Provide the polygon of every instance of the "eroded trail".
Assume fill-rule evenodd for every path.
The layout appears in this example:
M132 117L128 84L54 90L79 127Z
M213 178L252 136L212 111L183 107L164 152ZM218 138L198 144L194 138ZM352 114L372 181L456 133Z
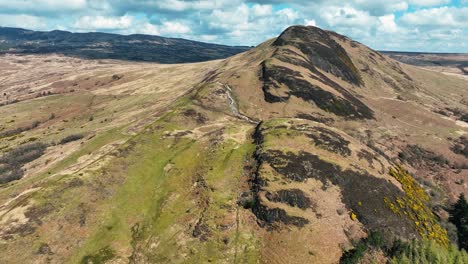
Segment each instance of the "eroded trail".
M235 116L248 122L253 124L257 124L261 121L258 121L254 120L247 116L241 113L240 113L238 104L233 95L233 92L230 86L226 84L218 83L223 86L226 91L229 101L229 105L232 112Z

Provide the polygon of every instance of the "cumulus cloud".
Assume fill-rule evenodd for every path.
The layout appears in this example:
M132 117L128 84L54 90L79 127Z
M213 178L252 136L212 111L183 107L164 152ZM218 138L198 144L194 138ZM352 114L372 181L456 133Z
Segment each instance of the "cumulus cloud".
M395 33L399 32L398 27L395 21L395 15L391 14L392 15L388 15L382 16L378 18L380 23L381 29L382 32L387 33Z
M53 29L57 28L75 31L100 31L127 34L139 33L177 37L234 45L255 45L276 36L289 26L294 24L313 25L347 35L376 49L427 50L467 52L468 34L468 11L466 6L467 0L351 0L344 2L340 0L299 0L295 1L277 0L118 0L36 0L4 1L0 0L0 26L19 26L34 29ZM441 42L460 44L456 46Z
M450 0L409 0L409 3L414 5L421 6L437 6L447 4L451 3L450 2Z
M190 27L182 23L178 22L173 22L167 21L162 23L160 31L162 35L173 34L186 34L190 32L192 32L191 31Z
M21 15L9 14L0 14L0 24L1 26L10 27L17 27L36 30L42 30L47 29L47 24L45 20L39 17L29 15L19 14Z
M78 30L82 31L91 30L91 31L98 30L108 30L127 29L132 26L133 18L129 16L116 17L112 17L96 16L95 17L89 16L83 16L76 21L73 26Z
M424 9L410 13L404 14L401 19L402 22L406 24L415 26L444 27L464 27L468 26L468 7L461 8L445 7L438 8Z
M19 14L32 14L41 16L46 15L48 16L53 15L59 15L65 13L74 12L82 10L86 10L87 6L87 0L69 0L65 1L61 0L22 0L20 1L0 1L0 13Z

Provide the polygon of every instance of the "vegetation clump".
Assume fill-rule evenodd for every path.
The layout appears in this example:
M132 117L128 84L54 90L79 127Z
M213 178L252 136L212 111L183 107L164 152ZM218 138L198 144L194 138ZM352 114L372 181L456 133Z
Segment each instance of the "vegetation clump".
M34 121L29 125L22 127L11 129L4 131L0 132L0 138L3 138L13 136L21 133L27 131L31 130L39 126L40 124L40 122L38 121Z
M468 113L464 113L464 114L460 116L460 120L466 122L468 122Z
M394 244L389 253L390 257L389 264L403 264L422 263L433 264L431 263L457 264L468 263L468 255L464 250L460 251L454 246L450 245L448 248L432 241L425 240L421 241L413 240L410 242L405 242L399 241Z
M432 167L437 166L444 166L449 164L449 162L446 158L431 151L424 149L417 145L408 145L403 151L399 153L400 160L405 161L412 165L420 167L424 166L424 167L428 166Z
M374 248L378 249L384 246L385 242L383 236L380 232L372 231L367 238L362 239L356 244L354 248L343 253L342 257L340 259L340 264L356 264L361 262L365 255L368 250Z
M454 204L450 210L450 216L449 221L453 223L456 226L457 230L458 242L460 249L464 249L464 250L468 251L468 204L463 193L459 197L458 201Z
M454 153L462 155L468 158L468 137L462 136L460 138L455 141L455 143L451 148L451 149Z
M88 255L82 258L84 259L81 260L81 264L96 264L105 263L115 257L115 253L111 248L107 247L105 247L98 251L96 254L92 255Z
M11 150L4 155L0 157L0 184L7 183L16 180L21 179L24 174L22 167L27 163L32 161L38 158L43 155L47 147L47 145L37 142L39 143L32 143L23 145Z
M372 231L367 238L360 240L353 249L344 252L340 260L340 264L353 264L362 263L364 259L371 258L372 263L376 263L371 254L372 251L381 251L387 260L387 264L410 264L414 263L429 264L435 263L452 264L457 264L468 263L468 254L463 250L459 250L452 245L447 247L430 240L419 240L403 241L399 239L393 240L386 239L384 235L380 232Z
M389 197L384 198L385 203L391 211L400 217L403 217L411 220L414 224L415 229L416 229L421 237L436 241L438 243L444 246L448 246L449 242L448 238L447 231L438 224L434 215L431 210L426 204L429 200L428 196L425 192L407 171L406 171L400 166L390 169L390 175L394 177L401 184L405 194L392 201Z
M79 140L83 138L85 136L82 134L73 134L68 136L67 136L64 138L60 140L60 144L65 144L70 142Z

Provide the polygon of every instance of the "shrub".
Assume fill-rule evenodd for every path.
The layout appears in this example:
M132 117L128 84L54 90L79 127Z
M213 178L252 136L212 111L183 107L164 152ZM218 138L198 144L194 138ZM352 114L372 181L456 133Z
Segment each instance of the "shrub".
M371 232L367 238L367 243L371 246L378 248L382 248L385 244L385 240L383 234L379 232L375 231L371 231Z
M429 197L425 192L409 173L400 166L390 169L390 175L392 176L401 184L405 194L393 200L386 197L384 198L384 202L390 210L398 216L407 218L414 222L414 228L417 230L421 237L436 241L440 244L447 246L449 243L447 231L438 224L435 216L427 204Z
M438 165L439 166L443 166L449 164L449 162L446 158L431 151L424 149L417 145L407 145L405 149L401 153L400 151L399 156L400 160L405 161L410 164L417 166L434 166Z
M463 194L461 194L458 200L452 207L450 211L450 216L449 221L453 223L457 228L458 244L461 249L468 250L468 204Z
M0 133L0 138L8 137L19 134L25 131L31 130L39 126L40 124L40 122L39 121L35 121L31 123L31 124L24 127L22 127L11 129L1 132Z
M25 164L30 162L38 158L43 155L48 145L41 143L31 143L23 145L11 150L1 157L0 158L0 184L7 183L11 181L21 179L24 173L22 168Z
M434 263L447 264L457 264L468 263L468 254L464 250L460 251L452 245L448 247L442 246L432 241L425 240L421 241L414 240L410 242L403 242L395 243L391 254L389 263L393 264L408 263L408 264L415 263L425 263L430 264Z
M464 113L466 114L463 114L460 118L461 121L468 122L468 113Z
M451 148L452 151L457 154L464 155L467 159L468 157L468 138L464 136L461 136L460 138L456 140L454 145Z
M81 134L73 134L71 135L70 135L66 137L61 140L60 139L60 144L64 144L74 141L82 139L85 136Z
M355 264L360 263L360 262L364 256L367 250L367 244L364 242L360 242L355 248L345 252L340 259L340 264Z
M375 231L371 231L367 238L360 240L356 246L352 249L343 253L342 257L340 259L340 264L354 264L361 263L362 258L364 257L366 253L369 248L383 249L386 244L382 233Z
M350 264L360 263L366 255L371 258L373 256L368 254L370 248L381 250L388 259L387 263L392 264L410 264L414 263L429 264L435 263L446 264L457 264L468 263L468 254L463 250L458 250L454 245L444 246L433 241L425 240L421 240L403 241L399 239L393 241L386 244L383 240L379 240L382 238L382 234L372 231L368 238L360 240L354 249L344 252L340 260L340 264Z

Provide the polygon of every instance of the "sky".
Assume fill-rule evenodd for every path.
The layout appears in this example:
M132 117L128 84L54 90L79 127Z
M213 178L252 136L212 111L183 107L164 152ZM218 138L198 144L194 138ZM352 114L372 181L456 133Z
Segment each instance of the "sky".
M253 46L276 36L290 25L311 25L338 32L378 50L442 52L455 52L468 53L468 0L298 0L294 1L274 0L95 0L0 0L0 26L9 27L19 27L36 30L52 30L57 29L75 32L106 32L124 34L147 34L183 38L201 41L231 45L244 45Z

